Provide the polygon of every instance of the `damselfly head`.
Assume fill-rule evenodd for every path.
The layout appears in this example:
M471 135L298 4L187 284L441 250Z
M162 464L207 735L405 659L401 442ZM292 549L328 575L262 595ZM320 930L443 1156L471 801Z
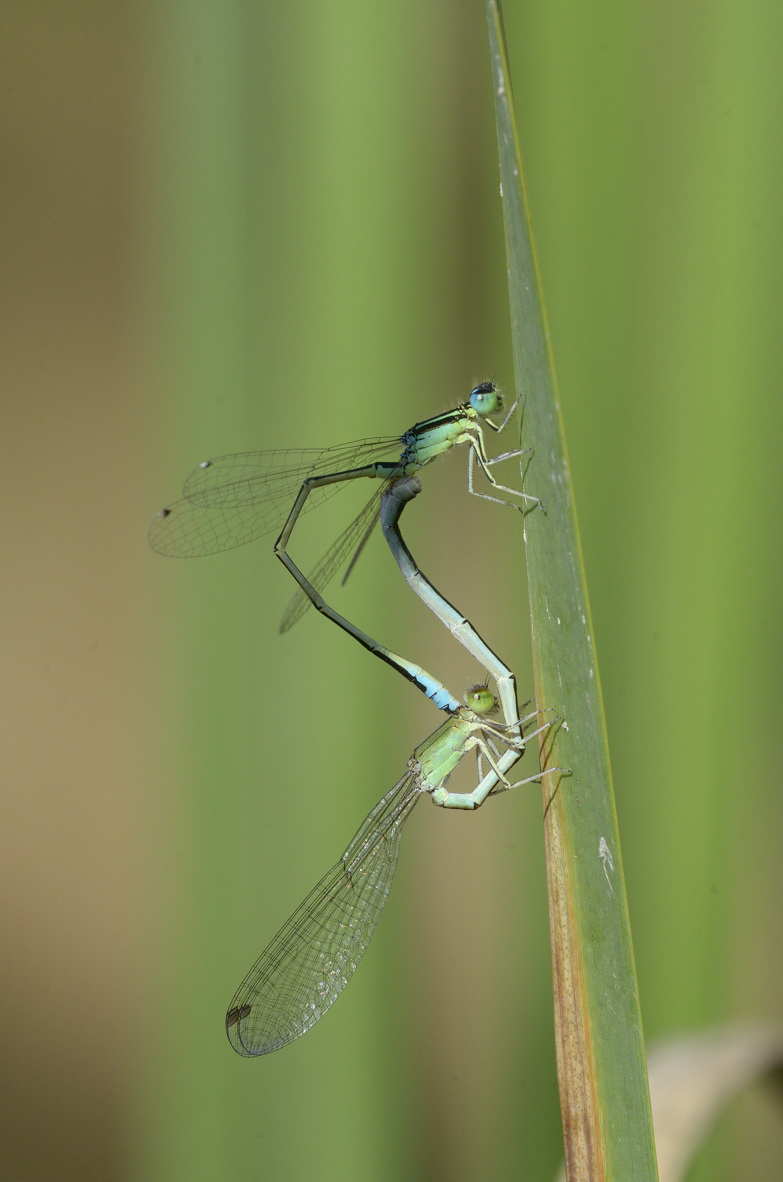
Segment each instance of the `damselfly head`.
M472 390L468 401L470 406L479 416L484 417L502 410L503 406L502 396L494 381L487 381L479 384Z
M497 698L485 683L468 687L465 696L465 700L467 707L477 714L484 715L495 713L498 708Z

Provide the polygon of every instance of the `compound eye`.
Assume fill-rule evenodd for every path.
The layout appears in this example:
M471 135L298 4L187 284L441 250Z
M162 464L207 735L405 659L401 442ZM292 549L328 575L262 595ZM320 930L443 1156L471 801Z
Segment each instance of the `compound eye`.
M487 685L476 685L469 688L466 693L465 700L468 707L476 713L482 715L491 713L495 711L497 707L497 703L494 695Z
M494 383L490 381L478 385L472 390L469 400L470 405L479 415L485 416L493 413L502 408L502 401L500 393Z

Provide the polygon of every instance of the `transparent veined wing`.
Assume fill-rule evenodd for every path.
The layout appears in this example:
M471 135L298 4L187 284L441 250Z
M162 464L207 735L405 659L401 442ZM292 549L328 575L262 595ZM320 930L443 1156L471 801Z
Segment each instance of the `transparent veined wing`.
M350 469L377 458L396 458L403 446L398 436L372 438L321 449L283 449L241 453L217 457L203 462L190 473L183 487L184 498L208 508L225 504L256 503L283 498L287 500L296 492L305 478Z
M388 895L398 859L401 828L423 792L416 776L409 772L375 805L337 864L320 881L276 935L240 985L226 1013L226 1031L234 1049L245 1057L272 1052L301 1036L319 1020L342 992L367 948Z
M148 535L150 546L158 552L172 557L199 557L238 547L282 528L303 481L309 477L350 470L370 462L399 455L401 444L399 437L380 437L325 449L294 449L245 453L223 456L203 462L188 477L184 486L184 498L162 509L153 520ZM303 507L303 513L321 503L342 488L346 482L336 482L314 490Z
M317 564L309 580L314 589L321 595L339 568L348 561L348 555L355 549L346 576L350 571L379 519L382 495L387 483L383 481L357 516L330 547ZM311 600L305 591L300 587L290 600L279 627L281 633L290 629L304 614L311 605Z

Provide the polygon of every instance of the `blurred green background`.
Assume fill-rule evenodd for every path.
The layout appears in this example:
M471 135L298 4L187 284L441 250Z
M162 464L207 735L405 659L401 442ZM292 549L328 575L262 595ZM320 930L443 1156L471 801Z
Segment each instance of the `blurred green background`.
M475 380L491 375L511 391L502 225L484 17L479 0L112 3L9 3L2 7L2 192L4 749L1 1177L33 1179L552 1179L560 1153L539 793L511 794L471 817L421 806L408 827L393 895L371 949L344 1000L300 1043L260 1061L240 1061L226 1043L222 1016L236 985L274 931L337 856L371 805L401 774L411 749L439 722L434 707L314 613L283 638L275 627L293 587L266 543L202 562L168 562L147 550L145 528L198 459L234 450L327 444L401 430L463 398ZM781 382L783 13L769 1L579 5L507 1L505 12L522 142L561 391L602 675L647 1039L736 1017L781 1018ZM403 524L421 564L519 672L523 698L531 686L519 519L466 497L463 455L428 470L425 492ZM337 602L356 621L460 690L476 675L401 583L377 537ZM770 1100L759 1091L735 1106L693 1178L779 1178L783 1134ZM353 508L346 491L297 534L295 552L306 566Z

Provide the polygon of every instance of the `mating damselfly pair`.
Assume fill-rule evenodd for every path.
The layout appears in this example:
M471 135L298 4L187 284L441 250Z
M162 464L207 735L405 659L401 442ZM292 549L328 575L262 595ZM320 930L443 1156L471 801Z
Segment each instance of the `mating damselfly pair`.
M418 473L436 457L463 443L468 447L468 490L483 499L521 508L542 508L536 497L497 482L491 470L496 463L524 455L521 447L490 458L485 447L483 426L499 434L512 418L516 402L499 424L490 417L503 412L502 396L493 381L476 385L465 404L413 426L401 436L372 439L330 448L242 453L205 461L185 481L183 498L159 512L148 536L153 549L172 557L192 557L222 552L279 530L273 550L300 585L280 624L284 632L312 605L409 680L449 716L445 722L413 751L404 775L371 811L338 862L309 894L263 952L237 990L226 1015L227 1036L240 1055L259 1055L279 1048L307 1031L337 999L366 949L388 894L397 862L402 826L422 794L443 808L476 809L491 795L564 769L548 768L513 784L506 775L525 750L526 741L552 724L534 725L541 711L519 716L514 675L467 620L422 574L398 530L400 514L421 489ZM344 582L379 520L386 540L405 580L496 683L499 703L487 684L471 687L463 704L421 666L391 651L334 610L321 594L336 572L345 567ZM330 547L308 579L296 565L286 549L299 515L360 477L379 482L367 504ZM469 750L476 753L479 783L471 793L451 793L445 786L449 776ZM474 485L478 466L492 491L480 492ZM490 718L500 704L503 722ZM520 499L509 502L499 493Z

